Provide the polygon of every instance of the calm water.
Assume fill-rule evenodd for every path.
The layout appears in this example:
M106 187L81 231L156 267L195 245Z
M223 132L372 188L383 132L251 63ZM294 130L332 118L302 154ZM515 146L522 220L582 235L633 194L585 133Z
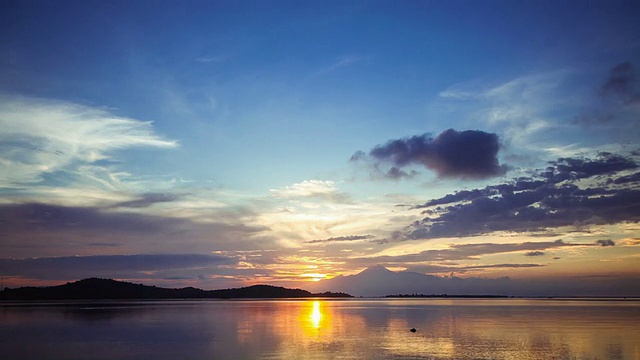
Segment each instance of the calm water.
M478 300L468 299L427 299L377 300L214 301L108 302L62 303L25 306L0 305L0 359L442 359L640 359L640 301L599 301L499 299Z

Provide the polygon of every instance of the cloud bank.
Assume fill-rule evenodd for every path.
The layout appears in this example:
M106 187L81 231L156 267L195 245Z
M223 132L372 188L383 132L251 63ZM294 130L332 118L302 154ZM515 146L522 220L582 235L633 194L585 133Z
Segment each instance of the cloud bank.
M208 272L221 265L236 264L236 260L221 255L189 254L136 254L134 255L105 255L14 259L0 259L0 272L5 276L17 276L47 280L70 279L79 279L89 277L136 278L143 276L150 277L152 272L161 272L165 274L177 271L194 270L200 270L200 272Z
M273 246L272 239L260 235L267 229L257 225L245 224L235 219L225 219L222 212L217 220L196 221L191 218L166 216L140 213L114 211L113 207L64 206L36 203L0 204L0 236L2 240L0 251L5 257L30 257L59 256L73 254L113 254L115 248L118 252L143 253L150 249L161 253L180 252L187 248L196 253L233 248L239 250L249 247L256 248ZM259 238L258 244L245 240Z
M633 159L610 153L602 153L596 159L563 158L553 162L535 177L519 178L512 182L490 186L480 189L462 191L432 200L417 207L423 208L427 217L412 225L412 229L406 236L410 239L423 239L445 237L461 237L479 235L497 231L513 231L518 232L541 231L551 228L563 226L574 226L579 227L591 224L613 224L623 222L640 222L640 183L632 179L616 187L607 186L621 178L628 178L626 173L640 167Z

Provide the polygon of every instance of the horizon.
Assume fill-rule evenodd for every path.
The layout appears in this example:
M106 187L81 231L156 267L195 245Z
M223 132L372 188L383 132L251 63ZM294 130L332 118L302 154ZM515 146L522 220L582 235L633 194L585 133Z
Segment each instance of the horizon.
M336 291L330 291L314 292L301 288L292 288L262 283L249 285L237 288L225 288L205 289L195 288L190 286L184 287L164 287L133 282L117 279L92 277L69 281L63 284L40 286L35 286L27 285L15 288L4 287L0 288L0 292L5 290L10 291L26 287L31 288L48 288L84 282L91 280L110 281L121 283L136 285L141 285L147 287L155 287L173 290L181 290L190 288L207 292L211 291L226 290L234 290L257 287L263 287L280 288L290 290L302 290L307 292L312 295L321 295L325 293L338 294L346 294L353 298L369 298L420 297L447 297L478 298L528 298L532 299L539 298L584 298L605 299L609 298L614 299L640 299L640 293L636 295L578 295L574 296L558 295L506 295L490 293L482 294L448 293L402 293L374 295L353 295L348 292ZM445 276L432 275L435 277L442 278L453 278L453 275ZM331 296L327 299L336 299ZM369 268L377 267L376 265ZM363 272L369 270L365 269Z
M460 279L469 290L488 285L499 291L526 292L529 285L541 292L633 293L640 281L640 23L632 14L640 14L640 4L631 1L538 3L444 1L395 3L358 1L310 3L258 2L93 2L71 0L60 2L10 1L3 4L0 49L0 273L5 287L44 286L96 276L165 287L236 288L259 284L305 289L321 288L379 265L391 271Z
M569 292L562 292L550 293L531 291L527 293L519 293L510 287L493 288L482 285L470 291L455 292L461 288L448 288L454 291L449 293L441 288L418 285L420 289L427 290L431 289L431 292L418 292L416 287L407 287L413 291L390 293L358 293L354 294L343 287L338 290L331 290L332 283L327 281L325 287L290 287L261 283L231 288L225 288L203 289L191 286L177 287L158 287L173 290L181 290L189 288L205 291L234 290L257 287L283 288L289 290L303 290L313 295L321 295L326 293L337 294L345 294L355 298L433 297L492 298L552 298L557 299L561 298L626 299L640 299L640 291L636 283L629 286L629 293L615 294L604 292L597 293L603 289L596 288L588 289L595 292L583 293L570 295ZM44 288L55 287L94 280L107 281L152 287L157 286L117 279L93 277L68 281L64 284L37 286L25 285L15 288L4 287L0 288L0 292L6 290L10 291L22 288ZM364 274L383 271L394 274L422 274L408 271L394 272L381 265L373 265L357 274L348 276L346 278L355 278ZM450 274L441 276L435 275L426 275L427 278L435 278L441 280L466 280ZM363 285L359 282L355 282L350 285L357 290L358 285ZM373 278L376 282L381 280L378 278ZM342 278L341 274L336 278ZM332 296L328 298L336 298Z

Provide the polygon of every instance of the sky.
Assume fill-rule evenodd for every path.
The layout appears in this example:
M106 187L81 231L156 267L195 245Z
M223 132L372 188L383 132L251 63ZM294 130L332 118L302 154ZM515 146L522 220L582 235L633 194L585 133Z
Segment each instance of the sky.
M556 279L623 281L640 279L640 3L632 1L321 1L20 1L0 3L0 274L5 286L48 285L95 276L173 287L190 286L212 289L263 283L296 287L381 265L393 271L411 271L429 275L534 280L553 286Z

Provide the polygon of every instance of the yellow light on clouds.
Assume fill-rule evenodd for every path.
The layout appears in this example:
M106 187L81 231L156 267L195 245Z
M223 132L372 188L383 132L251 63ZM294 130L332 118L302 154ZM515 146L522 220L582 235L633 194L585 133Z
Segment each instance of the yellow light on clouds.
M306 274L302 274L301 276L309 278L311 278L312 281L318 281L326 278L326 274L316 273L304 273Z

